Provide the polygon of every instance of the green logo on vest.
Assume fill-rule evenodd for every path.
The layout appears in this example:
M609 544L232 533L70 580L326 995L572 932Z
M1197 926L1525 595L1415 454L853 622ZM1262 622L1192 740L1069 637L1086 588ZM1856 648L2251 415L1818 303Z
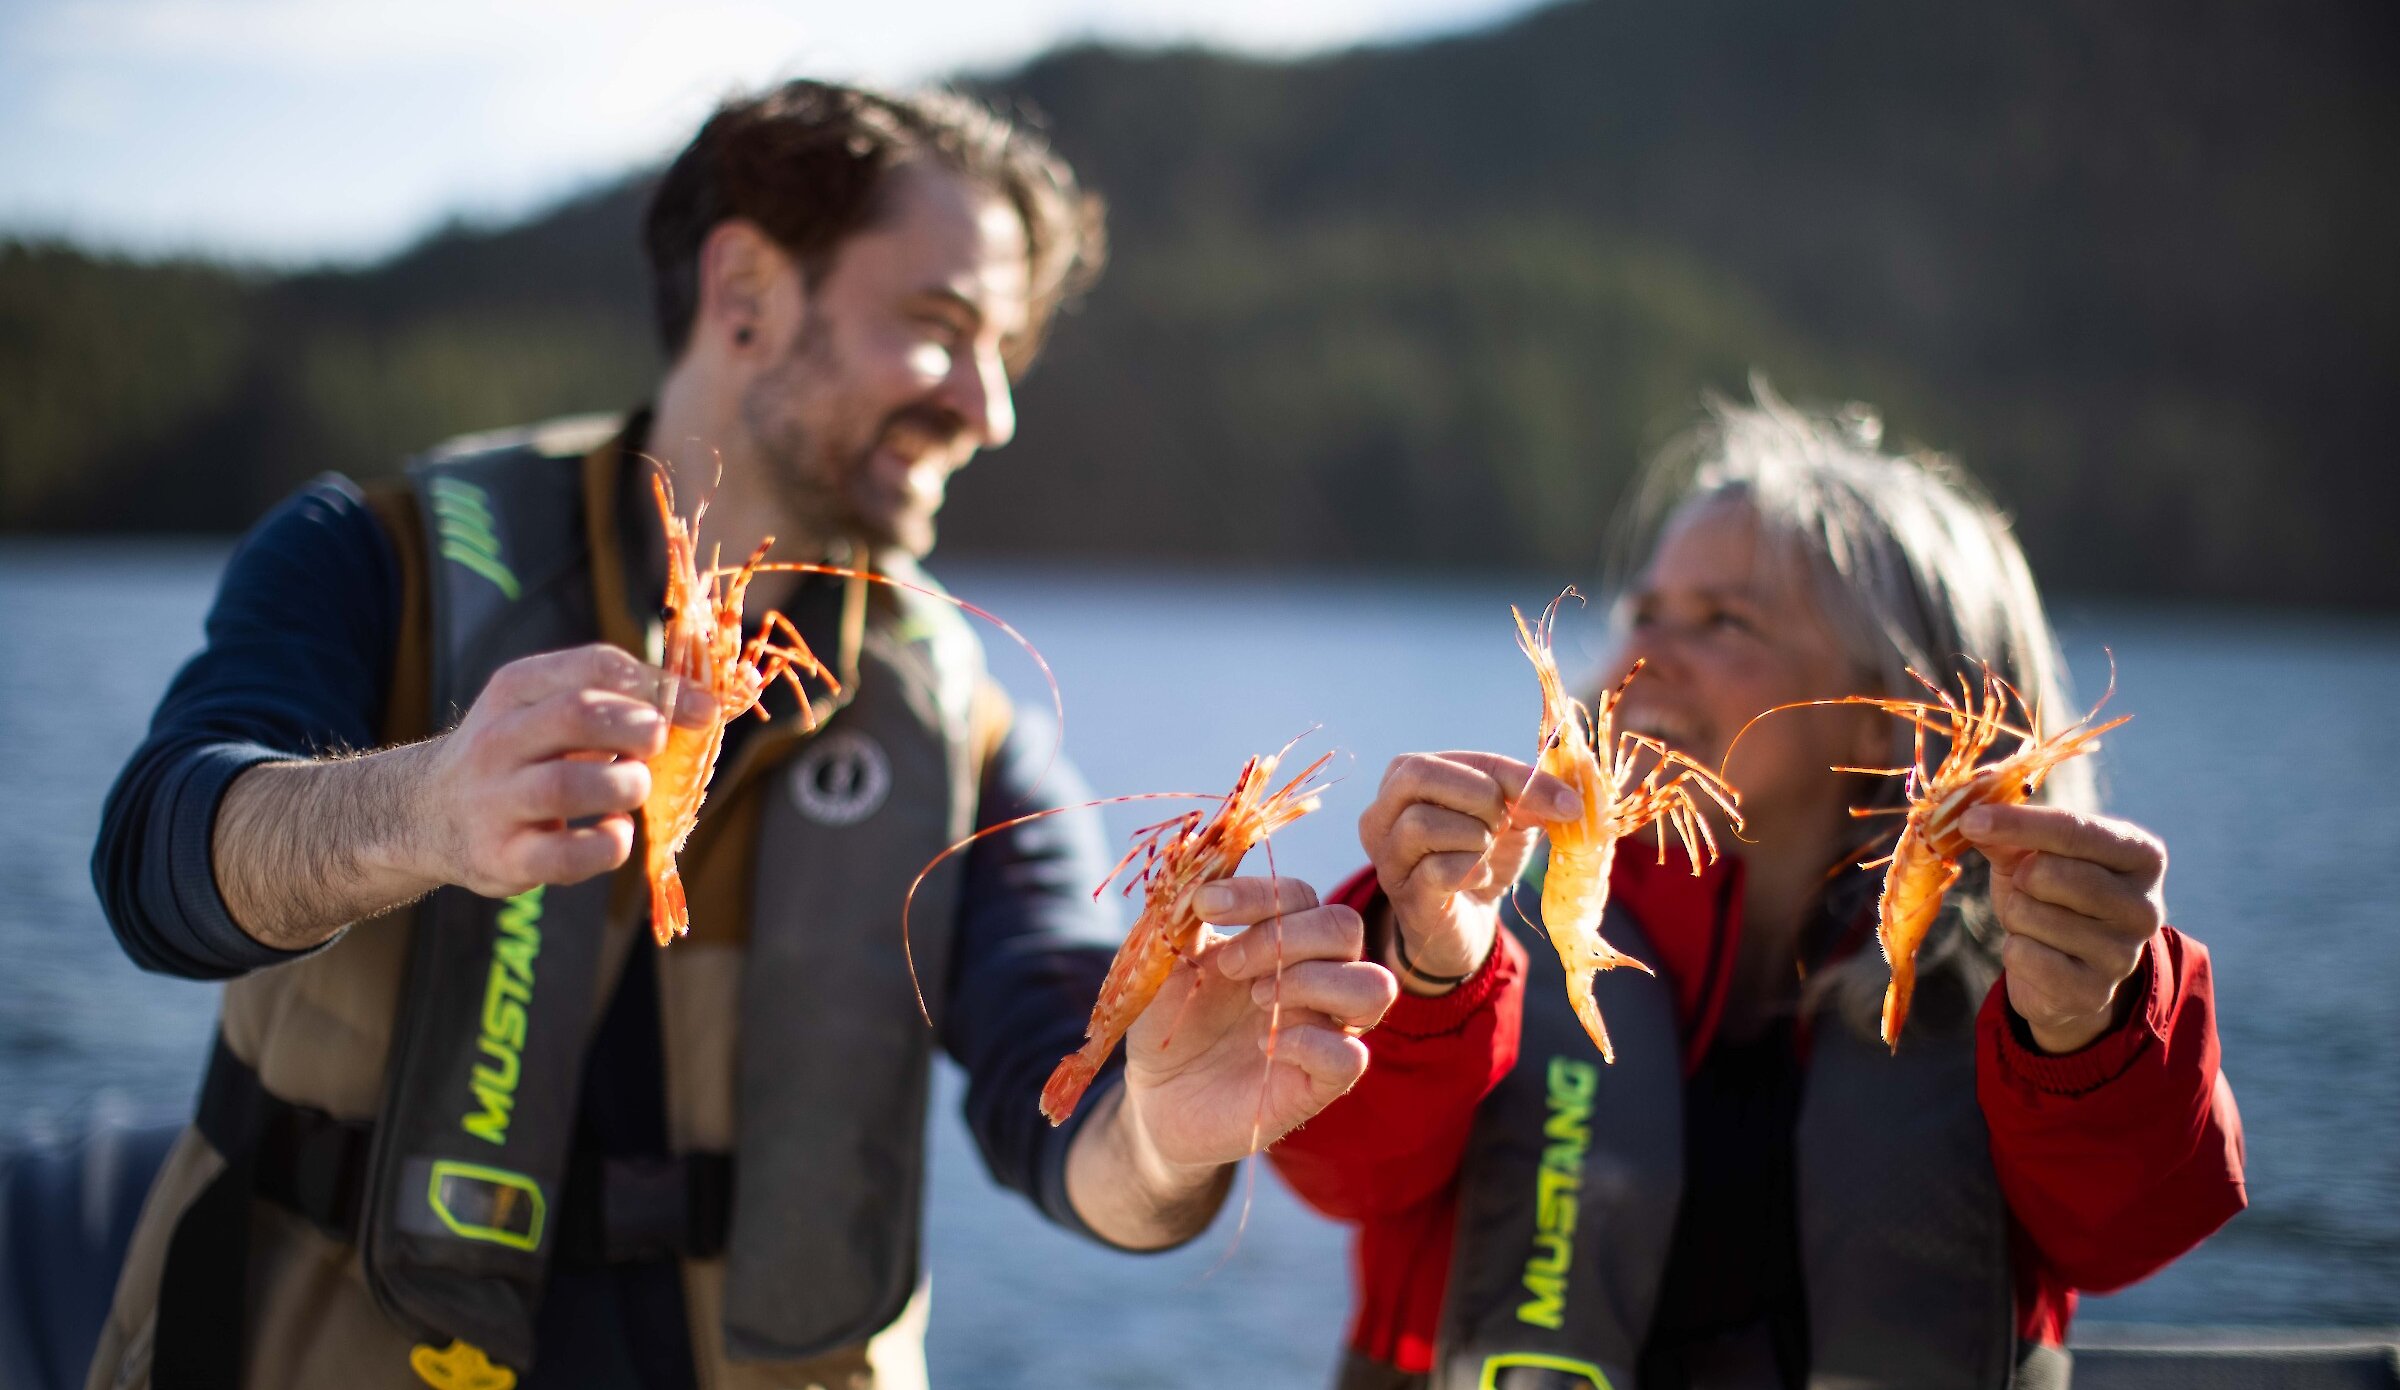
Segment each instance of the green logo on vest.
M512 603L520 596L520 583L503 560L489 504L488 494L478 486L450 477L436 477L428 484L442 556L491 581Z
M1570 1373L1587 1379L1589 1390L1614 1390L1610 1382L1598 1366L1569 1358L1539 1353L1512 1353L1493 1356L1485 1360L1479 1380L1479 1390L1498 1390L1500 1372L1514 1368ZM1555 1377L1545 1379L1544 1384L1555 1384Z
M1584 1161L1589 1145L1589 1122L1598 1074L1592 1063L1561 1055L1550 1060L1547 1075L1549 1117L1544 1127L1545 1145L1537 1182L1537 1226L1522 1285L1533 1296L1516 1311L1519 1321L1554 1331L1563 1328L1568 1273L1577 1219Z
M486 1242L529 1251L539 1248L547 1207L540 1185L528 1176L507 1170L450 1160L440 1160L430 1164L427 1203L446 1228L461 1239Z
M461 1121L466 1132L497 1146L505 1145L528 1027L528 1011L534 983L533 966L539 952L542 885L506 900L497 918L499 935L494 944L481 1020L480 1050L492 1061L472 1068L471 1087L479 1109L470 1110Z

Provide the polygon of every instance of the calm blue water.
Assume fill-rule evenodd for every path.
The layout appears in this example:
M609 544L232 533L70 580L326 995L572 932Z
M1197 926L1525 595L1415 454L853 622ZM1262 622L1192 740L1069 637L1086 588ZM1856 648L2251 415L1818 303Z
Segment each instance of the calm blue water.
M2247 1123L2252 1209L2197 1252L2143 1286L2087 1305L2087 1319L2244 1325L2400 1323L2400 864L2399 625L2371 622L2103 608L2068 614L2069 648L2085 690L2097 690L2108 643L2122 673L2115 708L2139 717L2109 742L2111 809L2151 826L2171 845L2171 916L2215 952L2226 1063ZM1505 605L1545 601L1552 581L1260 580L1197 574L946 566L955 590L1008 616L1042 647L1067 692L1069 750L1097 791L1220 790L1243 757L1320 725L1309 746L1343 749L1349 780L1275 845L1278 868L1328 884L1355 864L1354 821L1388 758L1417 748L1526 746L1536 710ZM0 1141L79 1125L95 1113L175 1111L187 1104L210 1038L214 989L141 975L123 959L98 915L85 869L102 795L175 667L194 649L222 548L18 542L0 546L0 1074ZM1159 1257L1116 1256L1062 1236L989 1184L955 1117L956 1077L945 1077L930 1210L934 1374L944 1386L1322 1384L1347 1313L1347 1257L1341 1231L1308 1215L1263 1176L1247 1232L1229 1257L1230 1215L1191 1249ZM994 666L1025 702L1048 701L1029 665L999 648Z

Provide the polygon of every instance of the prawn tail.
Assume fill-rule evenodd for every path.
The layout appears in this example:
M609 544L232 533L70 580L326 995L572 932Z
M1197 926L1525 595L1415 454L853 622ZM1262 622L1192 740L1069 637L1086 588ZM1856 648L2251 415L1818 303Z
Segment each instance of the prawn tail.
M1881 1024L1881 1037L1895 1055L1898 1037L1908 1014L1915 981L1914 957L1898 957L1892 961L1892 977L1885 996Z
M1044 1086L1040 1100L1041 1111L1054 1127L1073 1114L1098 1072L1100 1062L1081 1050L1064 1056Z
M1605 1063L1614 1064L1613 1046L1593 994L1591 972L1583 972L1569 976L1568 991L1572 1007L1585 1030L1595 1044Z
M656 944L663 948L689 931L688 908L679 869L671 862L651 880L651 924Z

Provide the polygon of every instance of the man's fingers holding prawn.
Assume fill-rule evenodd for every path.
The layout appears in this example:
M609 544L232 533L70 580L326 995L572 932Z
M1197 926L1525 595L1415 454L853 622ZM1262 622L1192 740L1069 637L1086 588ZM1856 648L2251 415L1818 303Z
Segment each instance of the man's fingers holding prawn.
M1257 980L1252 987L1252 1000L1257 1006L1279 1008L1288 1027L1294 1009L1320 1015L1343 1027L1363 1031L1375 1027L1397 997L1398 985L1391 973L1374 964L1354 961L1312 960L1288 966L1279 974Z
M1366 1045L1359 1039L1327 1023L1304 1023L1286 1027L1272 1039L1273 1058L1278 1067L1289 1065L1306 1074L1325 1100L1344 1093L1366 1073L1370 1056ZM1260 1042L1263 1051L1269 1040L1262 1035Z
M589 689L609 691L642 699L655 706L662 702L666 684L665 673L607 642L591 644L520 658L501 667L488 681L482 698L503 707L527 706L561 693Z
M493 720L492 735L513 759L530 762L573 753L597 752L638 759L653 757L665 747L667 721L650 705L621 693L585 689L561 692L534 703L509 710Z
M1273 974L1279 965L1286 969L1303 961L1355 962L1360 958L1364 943L1363 924L1357 912L1347 906L1335 904L1311 907L1271 918L1216 947L1212 953L1218 970L1229 980L1255 979Z
M634 829L630 817L612 814L588 825L521 831L508 856L519 886L487 896L506 896L536 884L572 884L620 867L630 855Z
M702 724L710 714L713 701L709 693L606 643L593 644L522 658L504 666L488 681L483 698L505 708L531 705L556 695L579 691L597 691L626 696L659 711L671 710L677 723Z
M649 769L638 761L601 762L555 759L523 768L507 781L504 804L519 821L538 823L573 821L604 814L629 812L640 806L651 788Z
M1249 926L1279 915L1299 912L1315 907L1319 900L1315 889L1303 879L1281 876L1246 876L1221 879L1195 888L1189 903L1202 920L1213 925Z

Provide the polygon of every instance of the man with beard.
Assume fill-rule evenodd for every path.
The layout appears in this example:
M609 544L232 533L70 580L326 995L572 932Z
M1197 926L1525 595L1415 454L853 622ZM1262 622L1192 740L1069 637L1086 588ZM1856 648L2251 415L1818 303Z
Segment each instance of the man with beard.
M645 228L668 367L651 408L595 429L562 424L454 443L418 461L404 490L319 481L264 520L231 560L201 654L178 678L108 803L94 875L124 947L145 968L231 981L199 1114L152 1191L91 1376L92 1385L909 1385L923 1382L918 1236L927 1066L937 1040L967 1071L969 1120L993 1174L1066 1227L1121 1248L1163 1248L1204 1228L1261 1116L1270 1142L1350 1086L1394 982L1360 956L1359 919L1288 881L1228 880L1195 905L1224 925L1280 921L1281 953L1238 936L1206 952L1065 1125L1042 1124L1035 1098L1054 1061L1077 1044L1114 942L1087 893L1108 867L1089 811L997 829L917 891L914 969L938 1028L920 1022L898 918L917 869L967 832L1072 799L1042 740L1014 724L958 614L916 591L833 577L764 576L750 606L782 608L839 680L816 687L817 728L778 690L773 724L736 723L685 855L692 935L653 949L633 824L670 723L706 722L708 702L655 668L663 567L652 468L705 502L698 550L739 557L771 533L781 553L920 581L949 475L1013 433L1011 393L1055 310L1099 265L1098 208L1041 142L970 102L798 83L721 108L660 181ZM1262 1073L1253 985L1286 964L1274 1075Z

